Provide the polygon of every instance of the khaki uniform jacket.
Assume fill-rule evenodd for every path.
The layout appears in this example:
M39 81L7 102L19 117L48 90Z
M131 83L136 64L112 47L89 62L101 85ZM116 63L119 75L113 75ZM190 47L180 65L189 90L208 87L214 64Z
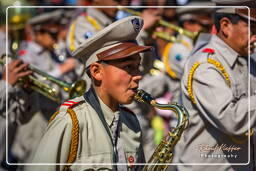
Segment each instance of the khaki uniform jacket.
M208 171L225 170L240 171L253 170L251 163L245 166L235 165L229 165L235 163L246 164L251 156L251 162L256 160L252 158L253 146L256 142L251 142L251 146L249 146L247 139L244 135L248 129L248 120L250 120L251 127L255 127L256 121L256 101L255 88L255 84L251 91L251 96L249 97L248 90L248 65L245 58L239 57L237 53L218 37L213 35L209 43L190 57L186 64L184 74L182 80L182 101L190 115L190 121L188 129L184 131L182 136L176 147L175 161L179 163L216 164L219 166L207 166ZM202 62L195 71L192 80L192 90L196 104L192 103L188 91L188 79L192 66L197 62ZM229 76L231 83L230 88L219 70L214 65L207 62L208 57L212 58L220 63L225 69ZM203 171L206 167L205 165L179 165L177 170L186 171ZM252 102L250 106L250 119L248 110L249 98ZM203 52L207 47L214 53ZM255 82L255 77L250 78L256 83ZM251 149L249 154L248 148Z
M178 35L177 40L178 41L172 44L169 50L168 56L169 54L169 65L176 75L178 79L182 79L180 78L182 77L185 63L191 52L193 47L193 40L190 38L184 35Z
M169 65L171 69L175 74L176 76L176 78L172 78L170 75L169 83L170 81L169 87L170 91L172 94L172 101L180 103L180 94L181 88L180 81L183 74L184 68L185 63L190 54L191 51L193 47L193 40L188 37L184 35L178 35L177 40L177 42L173 43L168 51L168 57Z
M70 169L75 171L94 170L112 170L112 165L108 165L112 163L112 148L111 141L98 115L88 102L86 102L83 96L71 100L77 102L84 102L73 108L74 112L75 112L79 122L79 138L78 149L75 161L74 162ZM33 162L38 163L66 163L68 157L71 138L72 121L67 111L67 106L62 106L58 115L48 126L47 130L40 143L34 157ZM118 143L121 143L123 150L124 148L125 157L128 164L131 159L134 159L133 163L144 163L144 157L143 150L141 146L141 131L138 120L134 114L120 108L121 126L118 139ZM64 166L54 165L47 166L31 166L25 170L32 171L36 170L39 171L52 171L63 170ZM100 104L107 124L110 125L114 118L114 114L101 100ZM135 166L129 165L129 170L134 170ZM84 165L89 164L91 165Z

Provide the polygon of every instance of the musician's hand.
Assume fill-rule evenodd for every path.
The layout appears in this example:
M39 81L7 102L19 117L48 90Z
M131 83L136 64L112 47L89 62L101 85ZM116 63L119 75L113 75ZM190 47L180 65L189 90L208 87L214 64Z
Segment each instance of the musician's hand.
M144 30L149 28L153 26L157 21L161 19L161 15L160 17L161 11L158 9L145 9L142 13L141 17L143 18L144 23L143 28Z
M23 77L31 74L33 72L29 70L28 69L28 64L25 64L19 59L13 61L8 64L8 65L9 66L4 68L3 76L3 80L6 80L9 84L14 85L16 84L19 79ZM8 78L6 75L6 71L7 71L8 75ZM6 70L7 68L8 70Z

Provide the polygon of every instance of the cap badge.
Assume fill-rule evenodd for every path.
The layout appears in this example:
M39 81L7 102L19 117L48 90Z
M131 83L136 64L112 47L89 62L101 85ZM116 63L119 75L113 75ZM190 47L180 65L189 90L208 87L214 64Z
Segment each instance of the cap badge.
M138 32L141 30L142 24L142 22L141 24L138 18L135 18L131 20L132 23L135 31Z

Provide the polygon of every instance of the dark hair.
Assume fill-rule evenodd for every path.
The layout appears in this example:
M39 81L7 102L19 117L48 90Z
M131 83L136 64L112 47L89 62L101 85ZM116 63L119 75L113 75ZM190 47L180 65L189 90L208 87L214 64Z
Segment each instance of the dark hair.
M89 78L91 78L90 67L88 66L85 70L85 71Z
M220 28L220 20L225 17L229 19L230 20L232 24L237 24L241 18L239 15L235 14L218 13L217 13L215 13L214 18L214 23L216 27L217 32L219 32Z
M52 28L50 27L46 28L48 27L46 26L37 25L33 27L34 32L41 33L41 34L48 33L56 42L57 40L57 38L59 31L57 28L53 27Z

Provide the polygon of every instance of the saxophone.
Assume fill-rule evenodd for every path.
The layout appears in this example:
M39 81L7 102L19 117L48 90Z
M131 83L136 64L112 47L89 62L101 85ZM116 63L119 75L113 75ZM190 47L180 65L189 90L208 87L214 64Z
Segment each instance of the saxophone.
M189 122L188 121L189 114L185 107L176 103L162 104L157 103L151 96L151 95L142 90L137 90L137 92L134 99L140 102L147 103L153 106L163 110L170 110L174 111L177 116L178 121L176 127L171 129L166 137L164 137L160 144L157 146L154 152L147 163L142 170L143 171L165 171L167 168L169 163L171 163L173 158L173 150L175 146L179 140L183 132L187 127Z

